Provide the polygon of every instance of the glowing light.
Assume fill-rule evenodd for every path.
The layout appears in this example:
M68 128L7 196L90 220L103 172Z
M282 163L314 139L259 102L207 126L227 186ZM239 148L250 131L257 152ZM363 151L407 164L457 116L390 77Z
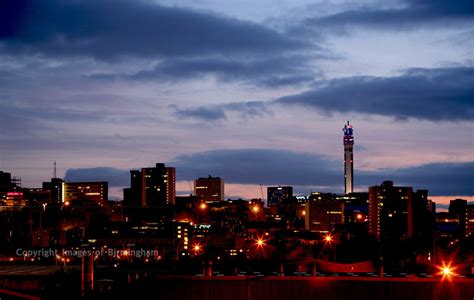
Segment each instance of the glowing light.
M71 202L68 201L64 202L65 207L66 206L69 206L71 204L69 203Z
M327 243L331 243L333 241L333 237L329 234L328 234L324 237L324 241Z
M306 215L306 211L304 210L300 213L304 216Z
M204 202L203 201L200 205L200 208L201 210L205 210L207 208L207 204Z
M443 280L448 279L446 280L451 280L453 276L457 275L455 272L455 271L457 267L453 266L452 267L452 262L447 262L449 263L444 262L443 261L441 266L437 266L440 271L437 275L441 275Z
M259 208L256 204L255 206L253 206L252 210L254 211L252 212L258 213L259 212Z
M200 252L201 250L201 245L197 244L196 243L193 247L194 251L196 252Z
M359 220L361 220L363 216L361 215L363 214L357 214L356 218Z
M261 238L258 238L256 241L257 248L262 248L265 244L265 240Z

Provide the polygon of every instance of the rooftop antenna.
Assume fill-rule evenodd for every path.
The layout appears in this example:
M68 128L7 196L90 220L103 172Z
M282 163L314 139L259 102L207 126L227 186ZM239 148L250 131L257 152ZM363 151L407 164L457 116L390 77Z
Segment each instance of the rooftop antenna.
M53 177L53 178L57 178L57 168L56 161L54 161Z

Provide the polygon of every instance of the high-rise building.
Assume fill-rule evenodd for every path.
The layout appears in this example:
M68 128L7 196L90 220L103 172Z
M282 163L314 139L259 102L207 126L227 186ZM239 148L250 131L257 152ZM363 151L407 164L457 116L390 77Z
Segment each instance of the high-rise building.
M155 167L147 168L143 168L140 170L130 170L130 176L131 184L130 188L124 189L124 203L126 206L147 207L170 205L174 205L176 194L176 172L174 167L165 167L165 164L161 163L157 163Z
M219 201L224 201L224 180L218 177L212 177L210 174L209 177L205 178L202 177L195 180L194 183L194 194L202 201L210 202Z
M305 204L305 229L315 232L324 233L332 232L337 224L344 224L344 202L339 200L322 199L320 200L311 200Z
M353 128L351 124L347 120L347 124L343 128L344 160L344 178L345 194L353 193L353 147L354 143Z
M106 205L108 200L108 182L68 182L64 184L64 201L72 203L76 201L90 201L95 203L101 206Z
M467 210L468 214L467 223L466 229L467 228L466 236L469 236L473 234L474 232L474 204L469 204Z
M51 203L54 204L60 204L64 202L65 196L65 183L63 179L59 178L51 178L51 182L43 182L42 185L42 189L50 191L51 195Z
M411 237L413 234L413 218L412 207L413 187L400 187L394 186L392 181L385 181L379 186L373 186L369 187L369 204L368 211L369 233L374 236L379 240L389 240Z
M280 186L276 187L267 187L267 205L270 206L276 206L280 204L285 204L283 203L287 202L293 198L293 187L291 186Z
M449 211L449 213L453 216L458 219L459 223L459 228L461 236L462 235L466 235L467 231L468 223L468 207L467 200L461 199L453 199L455 200L450 200Z

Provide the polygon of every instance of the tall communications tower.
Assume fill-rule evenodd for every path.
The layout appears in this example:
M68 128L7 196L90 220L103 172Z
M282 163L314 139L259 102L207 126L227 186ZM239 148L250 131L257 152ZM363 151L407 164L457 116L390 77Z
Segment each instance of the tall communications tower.
M353 191L353 147L354 143L353 128L349 121L346 122L348 123L344 126L343 130L344 136L343 134L344 154L344 176L345 194L352 193Z

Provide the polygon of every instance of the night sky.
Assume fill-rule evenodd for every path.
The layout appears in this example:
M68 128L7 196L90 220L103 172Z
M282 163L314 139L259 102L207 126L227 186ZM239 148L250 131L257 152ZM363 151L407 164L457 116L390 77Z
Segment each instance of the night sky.
M362 191L387 179L419 189L429 189L434 199L443 200L458 196L473 200L474 190L474 1L419 0L409 1L212 0L126 1L122 0L50 1L7 0L0 3L0 169L21 177L24 186L36 187L53 176L53 160L58 163L58 175L70 180L109 180L112 195L120 197L120 188L129 183L128 170L163 162L177 168L178 194L189 193L188 181L211 174L225 179L227 197L261 198L260 186L292 184L298 194L313 191L343 192L343 164L342 127L351 118L355 135L355 190Z

